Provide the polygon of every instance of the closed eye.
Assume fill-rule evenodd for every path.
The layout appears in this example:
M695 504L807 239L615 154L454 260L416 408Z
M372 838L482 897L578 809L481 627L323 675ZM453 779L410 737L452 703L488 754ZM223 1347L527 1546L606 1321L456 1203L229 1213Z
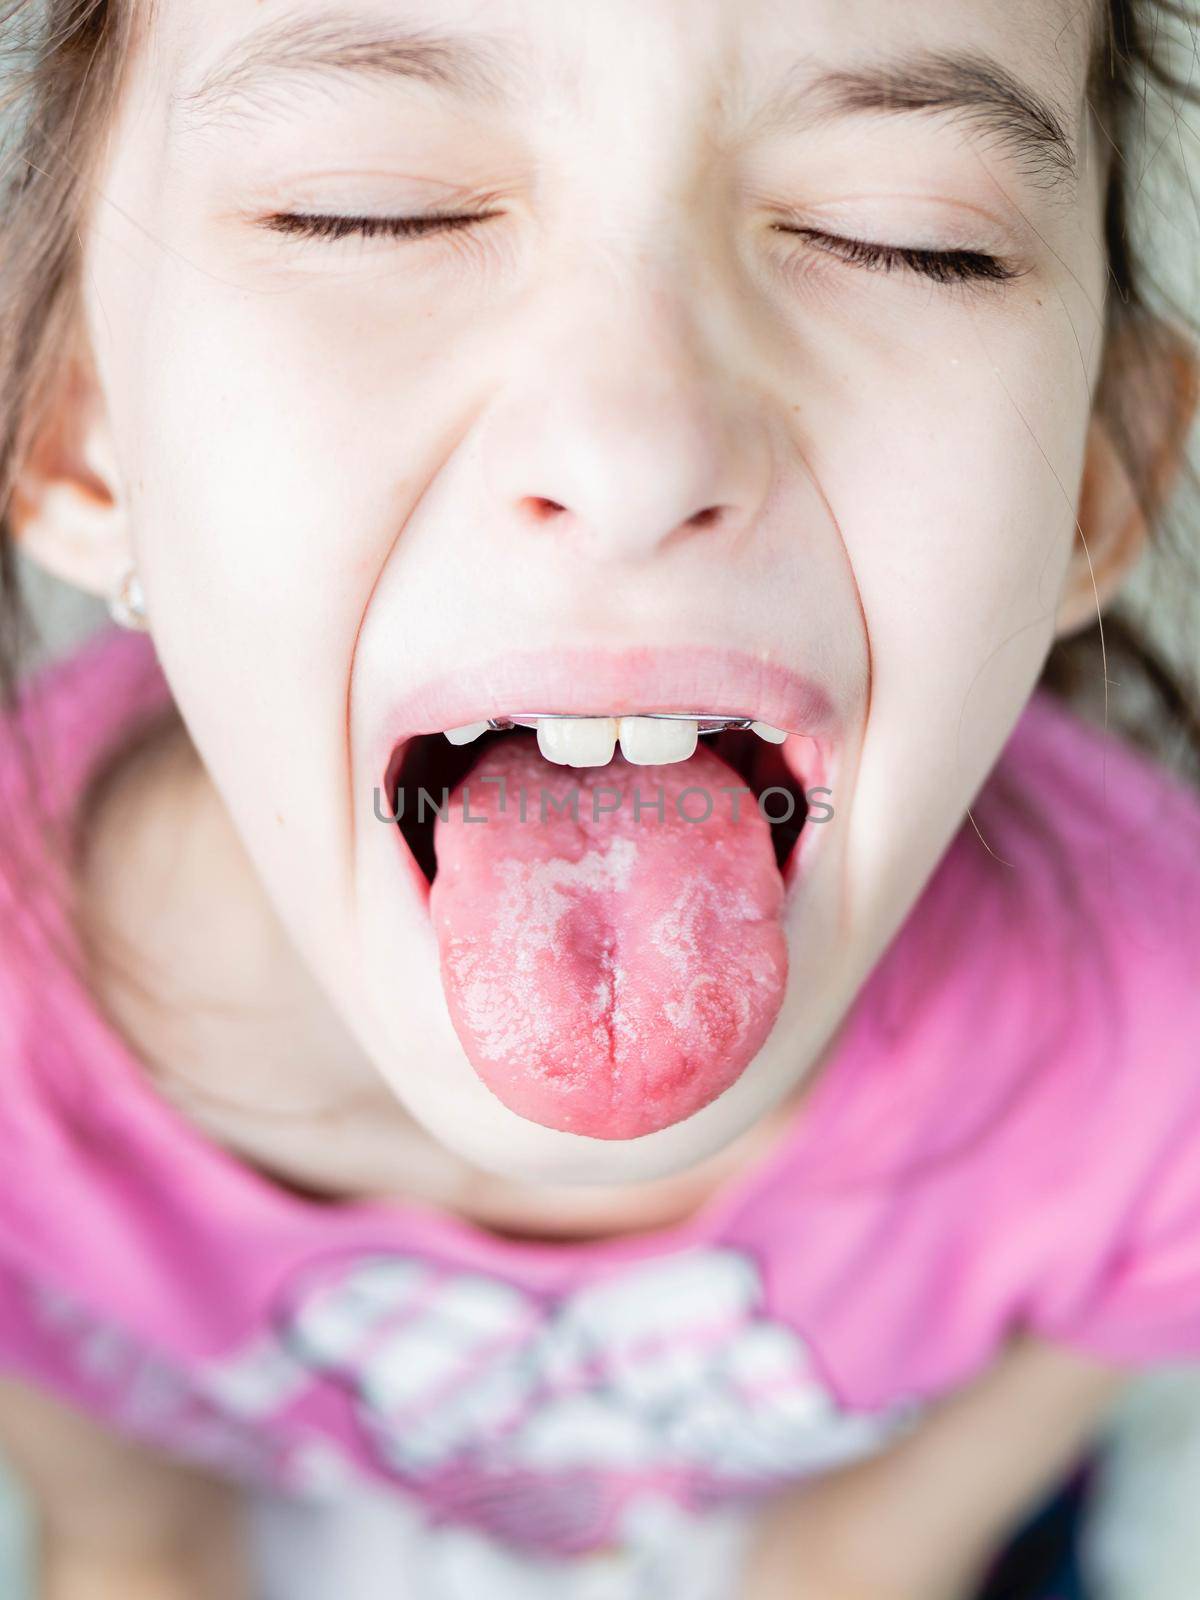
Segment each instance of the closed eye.
M849 264L866 270L888 272L904 269L943 284L971 281L1005 283L1021 275L1020 269L992 254L969 250L934 250L878 244L868 241L826 233L816 229L776 224L778 231L804 239L818 249L838 257Z
M803 239L816 248L864 270L888 272L903 269L942 284L970 282L1006 282L1021 275L1020 269L989 253L969 250L936 250L886 245L828 233L812 228L776 224L777 231ZM430 213L412 216L350 216L333 214L275 213L264 219L263 226L294 237L333 240L354 236L363 237L420 238L434 233L459 231L500 213Z
M410 238L437 232L451 232L484 220L498 212L471 214L435 213L413 216L351 216L296 213L275 213L263 220L263 226L296 237L327 239L335 240L352 236Z

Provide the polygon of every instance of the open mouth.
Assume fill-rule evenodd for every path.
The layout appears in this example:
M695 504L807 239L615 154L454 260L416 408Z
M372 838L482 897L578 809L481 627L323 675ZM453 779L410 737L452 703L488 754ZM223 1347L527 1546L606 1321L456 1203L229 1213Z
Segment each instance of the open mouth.
M427 884L432 885L438 872L434 825L452 797L501 741L514 741L540 750L547 741L545 733L513 722L508 730L483 724L469 740L458 741L444 733L416 735L398 745L389 764L384 787L388 808ZM752 729L751 718L714 718L712 730L697 735L711 753L727 765L748 792L745 804L753 803L768 820L776 865L787 883L790 864L810 810L805 785L813 786L807 775L802 783L784 757L782 740L766 738ZM586 764L579 769L580 784L602 784L611 751L602 765ZM633 740L617 740L623 754ZM808 763L816 769L815 752Z
M512 1113L552 1129L605 1140L638 1138L694 1115L735 1083L765 1043L782 1006L789 964L782 916L787 895L804 875L813 837L812 790L828 791L828 753L836 724L829 697L821 687L755 657L700 650L499 663L469 680L427 686L394 712L391 725L411 728L388 749L383 789L404 875L427 909L437 945L442 989L457 1038L478 1077ZM536 709L551 681L574 709Z

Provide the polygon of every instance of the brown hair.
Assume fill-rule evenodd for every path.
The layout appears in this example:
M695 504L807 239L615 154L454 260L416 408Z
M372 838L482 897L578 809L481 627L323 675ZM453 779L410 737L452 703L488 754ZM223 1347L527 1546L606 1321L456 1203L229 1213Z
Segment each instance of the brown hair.
M1131 217L1147 171L1137 167L1137 150L1148 148L1156 164L1172 165L1179 195L1197 202L1179 147L1183 108L1200 105L1200 92L1182 63L1193 63L1200 33L1200 10L1194 0L1100 0L1104 10L1089 79L1088 99L1111 151L1103 218L1109 280L1105 319L1105 347L1096 404L1122 454L1152 537L1147 601L1156 613L1148 626L1128 591L1086 630L1055 642L1040 674L1042 686L1093 713L1102 709L1128 741L1150 751L1200 783L1200 686L1196 676L1194 627L1200 595L1200 540L1186 518L1198 487L1195 466L1184 453L1179 486L1165 493L1156 473L1162 447L1183 443L1163 437L1164 427L1189 426L1197 405L1197 284L1184 304L1153 271L1132 237ZM1187 249L1188 260L1197 260L1195 236Z
M0 566L0 709L15 706L20 666L37 635L20 587L8 514L23 458L65 372L67 354L79 327L80 223L132 43L135 9L148 26L148 6L109 0L19 0L0 11L0 67L14 86L0 101ZM1105 356L1097 402L1113 429L1151 528L1160 583L1154 605L1188 605L1200 591L1194 545L1171 524L1151 466L1163 442L1162 383L1190 384L1189 363L1143 359L1187 342L1188 315L1152 284L1127 227L1136 182L1132 154L1153 96L1174 116L1200 94L1168 61L1159 34L1172 26L1194 39L1199 13L1186 0L1098 0L1103 7L1089 83L1089 100L1112 150L1104 219L1111 287L1107 300ZM1200 691L1187 665L1169 660L1124 597L1090 628L1053 645L1040 681L1052 691L1079 703L1112 697L1113 722L1129 739L1200 772ZM1175 414L1187 414L1187 397L1180 386Z

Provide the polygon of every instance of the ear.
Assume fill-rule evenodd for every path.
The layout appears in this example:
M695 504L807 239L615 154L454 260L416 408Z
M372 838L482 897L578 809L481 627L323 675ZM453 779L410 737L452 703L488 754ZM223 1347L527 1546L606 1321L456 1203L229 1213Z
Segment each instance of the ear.
M1075 542L1056 613L1056 637L1066 636L1092 624L1120 589L1147 545L1152 521L1169 500L1187 454L1188 438L1200 395L1200 359L1190 342L1160 321L1149 335L1144 322L1135 322L1114 335L1104 381L1111 384L1132 383L1131 368L1141 380L1135 393L1143 408L1132 449L1145 451L1143 498L1139 499L1130 462L1117 444L1112 425L1099 407L1090 420L1078 510Z
M64 362L63 372L42 415L20 467L11 502L9 522L21 551L44 570L76 587L104 597L114 592L130 556L127 509L99 387L89 362L76 354Z

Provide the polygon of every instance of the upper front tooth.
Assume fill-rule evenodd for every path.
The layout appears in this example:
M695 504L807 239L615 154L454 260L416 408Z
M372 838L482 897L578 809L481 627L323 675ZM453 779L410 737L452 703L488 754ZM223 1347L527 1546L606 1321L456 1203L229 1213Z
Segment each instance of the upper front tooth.
M445 736L452 745L465 745L475 740L488 730L488 723L484 721L461 726L456 728L445 730Z
M750 724L751 731L767 742L779 745L787 741L788 733L764 722L755 721Z
M685 760L693 754L697 741L697 722L692 720L640 717L620 718L619 735L622 753L629 763L644 765L660 765Z
M605 766L612 758L617 737L617 722L615 718L563 717L541 719L537 725L538 748L547 761L575 767Z

